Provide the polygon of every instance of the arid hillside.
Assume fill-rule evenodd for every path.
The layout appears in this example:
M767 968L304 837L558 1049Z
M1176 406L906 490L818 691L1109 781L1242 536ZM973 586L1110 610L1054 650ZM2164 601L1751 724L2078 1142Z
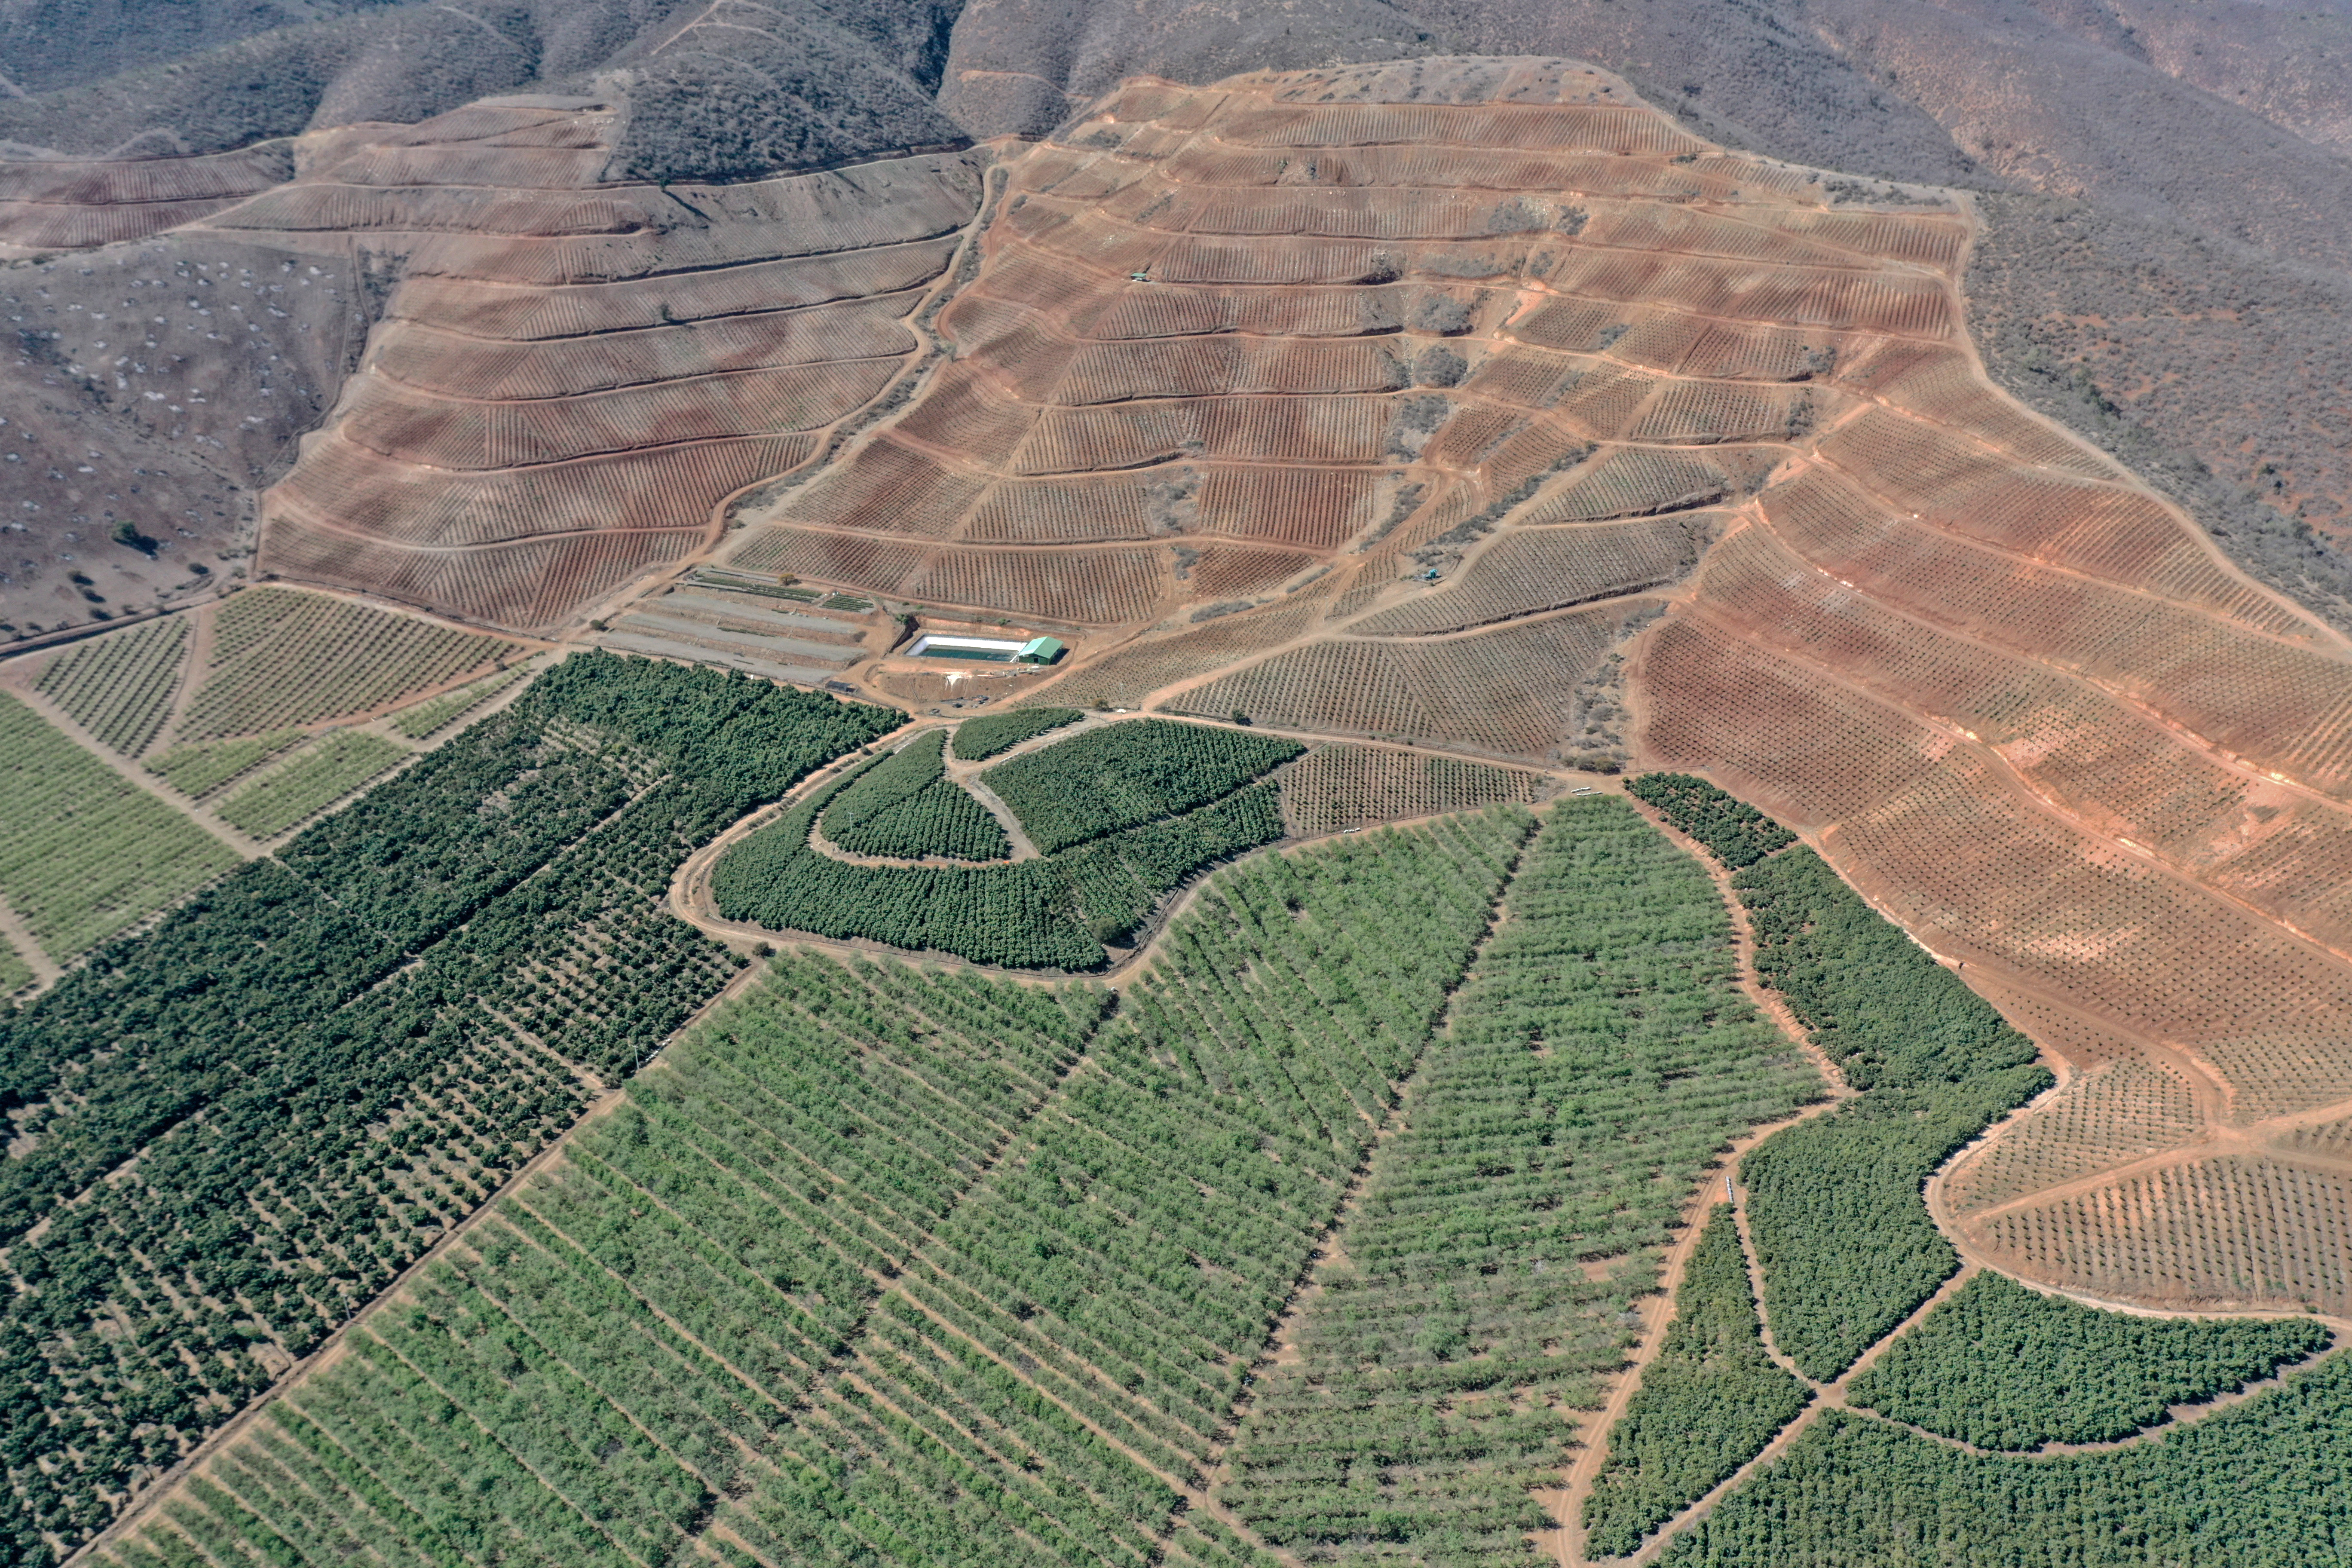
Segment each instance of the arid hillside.
M978 188L969 163L951 154L725 187L593 184L613 119L590 105L475 107L392 135L356 131L321 151L312 173L214 220L289 247L341 246L354 230L399 253L401 277L364 371L267 502L261 570L355 588L509 627L548 626L715 538L714 505L731 493L803 465L819 449L822 430L881 392L918 343L904 320L947 262Z
M953 356L911 405L817 480L754 517L732 563L1082 631L1081 668L1049 689L1066 700L1177 708L1525 760L1616 753L1619 698L1610 655L1725 524L1718 504L1751 491L1808 429L1845 406L1830 373L1867 363L1888 333L1951 331L1948 283L1887 256L1958 257L1965 227L1950 207L1899 216L1835 211L1817 175L1724 155L1678 130L1606 75L1559 62L1464 60L1236 79L1211 92L1138 83L1013 166L987 216L979 273L938 321Z
M1601 74L1549 61L1465 61L1237 79L1207 92L1135 83L1011 168L986 220L980 270L938 321L953 361L814 483L785 493L732 548L732 562L918 603L1065 624L1078 633L1076 667L1044 689L1068 701L1182 711L1529 761L1635 762L1703 770L1790 821L2039 1042L2068 1076L2052 1101L2001 1130L1942 1186L1943 1214L1978 1255L2024 1277L2096 1295L2198 1306L2346 1304L2338 1247L2352 1196L2335 1143L2352 940L2339 907L2352 663L2338 635L2239 575L2189 521L2126 472L1992 389L1962 331L1958 282L1972 222L1949 197L1824 178L1698 142Z

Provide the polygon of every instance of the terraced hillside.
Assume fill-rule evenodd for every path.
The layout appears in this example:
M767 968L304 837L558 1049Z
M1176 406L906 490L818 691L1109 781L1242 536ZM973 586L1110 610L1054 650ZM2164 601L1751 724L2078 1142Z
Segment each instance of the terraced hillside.
M828 426L876 395L901 371L919 341L904 321L948 262L978 187L966 160L944 155L719 188L599 184L615 117L586 100L527 100L470 106L414 127L362 127L305 138L303 174L208 220L208 225L295 253L342 251L355 243L401 257L384 324L321 432L265 500L260 569L291 578L362 590L478 622L521 628L553 626L655 567L679 561L715 540L715 503L814 456Z
M906 409L759 517L733 561L886 595L1082 628L1080 657L1046 700L1193 713L1499 759L1700 768L1791 823L2044 1047L2068 1080L1942 1184L1939 1210L1978 1258L2047 1284L2179 1306L2351 1304L2352 1167L2343 1163L2352 952L2345 803L2352 785L2352 667L2342 637L2252 583L2145 485L1990 387L1966 337L1958 283L1972 221L1958 197L1847 181L1727 152L1692 137L1604 75L1557 61L1469 60L1236 78L1206 90L1133 81L1013 165L986 226L979 273L939 318L954 354Z
M955 355L911 405L819 481L792 493L732 554L736 563L916 599L1101 630L1088 648L1115 647L1061 683L1062 700L1176 708L1531 761L1613 751L1617 704L1591 678L1727 521L1724 511L1849 401L1842 387L1901 339L1950 331L1949 268L1967 232L1957 212L1835 212L1815 177L1723 154L1643 107L1615 79L1563 62L1518 60L1240 78L1203 91L1134 82L1015 165L985 234L982 268L939 320Z

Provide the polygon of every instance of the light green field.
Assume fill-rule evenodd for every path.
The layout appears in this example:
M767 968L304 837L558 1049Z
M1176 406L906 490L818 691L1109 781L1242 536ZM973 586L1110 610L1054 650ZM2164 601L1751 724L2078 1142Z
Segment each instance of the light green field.
M261 736L178 746L146 763L149 769L191 797L202 797L302 739L304 731L298 728L287 728Z
M218 807L223 819L257 837L271 837L291 827L390 770L411 753L389 741L363 731L340 731L296 751L288 761L229 795Z
M5 937L0 937L0 999L11 997L30 984L35 977L31 968Z
M0 693L0 892L19 913L48 955L61 963L186 894L237 862L238 855L192 821L116 773L16 699Z
M37 687L100 742L130 757L135 757L153 741L168 712L190 637L191 621L184 616L155 620L78 644L49 664Z
M516 667L413 706L393 716L393 724L404 736L420 741L476 709L529 673L525 668Z

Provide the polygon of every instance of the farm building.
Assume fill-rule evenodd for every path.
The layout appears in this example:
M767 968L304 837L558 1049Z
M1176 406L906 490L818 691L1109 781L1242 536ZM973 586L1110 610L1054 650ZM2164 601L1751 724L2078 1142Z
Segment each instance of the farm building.
M1064 651L1064 645L1056 638L1043 636L1024 640L953 636L925 633L907 649L910 657L964 659L986 662L1050 664L1055 661Z

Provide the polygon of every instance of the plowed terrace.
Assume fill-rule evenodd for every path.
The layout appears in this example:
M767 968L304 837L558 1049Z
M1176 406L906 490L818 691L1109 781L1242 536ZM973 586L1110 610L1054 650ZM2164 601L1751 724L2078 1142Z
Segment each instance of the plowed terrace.
M270 498L262 565L513 627L562 626L629 584L716 546L730 565L1071 632L1076 656L1042 691L1069 703L1183 710L1536 763L1607 759L1702 771L1801 829L1870 896L2044 1046L2063 1085L1958 1161L1929 1196L1975 1258L2082 1294L2171 1306L2352 1306L2352 658L2342 637L2232 570L2194 527L2128 475L1992 390L1967 339L1958 280L1972 223L1957 198L1863 185L1704 143L1605 75L1559 61L1467 60L1122 88L1046 143L987 150L719 189L597 184L607 132L589 108L519 104L304 140L297 177L203 218L287 245L399 250L406 275L334 418Z

